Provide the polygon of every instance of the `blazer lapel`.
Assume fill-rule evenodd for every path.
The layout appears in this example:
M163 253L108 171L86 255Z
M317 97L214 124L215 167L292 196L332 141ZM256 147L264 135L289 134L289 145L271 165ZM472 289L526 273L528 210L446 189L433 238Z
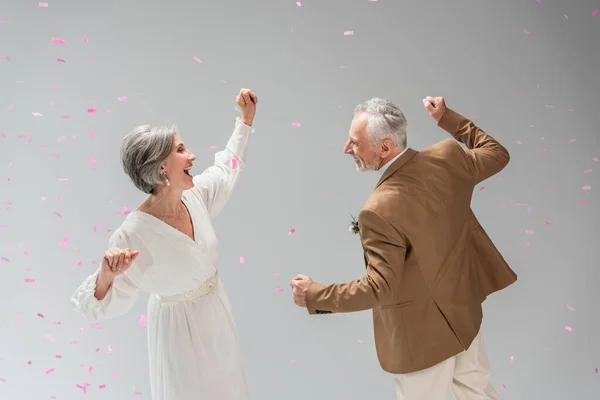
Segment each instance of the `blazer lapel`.
M381 185L384 181L392 175L416 155L419 152L413 149L408 148L404 154L391 164L380 179L375 187L376 188Z

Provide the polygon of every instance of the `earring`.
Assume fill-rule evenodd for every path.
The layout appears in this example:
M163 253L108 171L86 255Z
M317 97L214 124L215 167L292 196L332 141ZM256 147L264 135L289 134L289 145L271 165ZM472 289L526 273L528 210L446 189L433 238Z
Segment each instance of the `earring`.
M166 172L164 175L167 187L168 186L170 186L170 180L168 178Z

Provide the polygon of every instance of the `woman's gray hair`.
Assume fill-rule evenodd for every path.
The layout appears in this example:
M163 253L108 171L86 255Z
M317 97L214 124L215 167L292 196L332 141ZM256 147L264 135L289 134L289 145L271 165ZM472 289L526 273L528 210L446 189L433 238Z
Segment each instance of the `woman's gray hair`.
M159 172L162 164L172 151L176 130L176 126L159 126L143 125L135 128L126 136L122 143L120 153L122 166L125 173L129 176L133 183L137 188L145 193L149 194L153 193L154 188L164 182Z
M407 144L407 123L405 115L399 107L389 100L378 98L373 98L368 101L357 106L354 111L354 114L363 113L367 114L368 120L366 130L371 137L374 145L377 145L386 139L390 139L393 143L395 147L405 148Z

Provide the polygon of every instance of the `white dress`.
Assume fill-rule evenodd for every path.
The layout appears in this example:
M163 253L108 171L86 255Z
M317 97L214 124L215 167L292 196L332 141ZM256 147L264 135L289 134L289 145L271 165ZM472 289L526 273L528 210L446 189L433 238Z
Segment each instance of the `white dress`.
M245 153L252 128L243 124L238 117L234 132L225 149L216 153L214 165L193 178L195 187L183 193L182 200L189 210L193 223L195 240L153 216L139 211L132 211L109 239L109 248L129 248L141 252L126 273L117 276L103 301L96 300L94 293L99 269L85 280L72 296L71 302L76 311L95 321L123 315L130 310L140 290L151 293L148 305L147 320L150 380L153 400L249 400L247 380L242 353L229 299L218 277L217 256L217 240L212 221L226 203L245 164Z

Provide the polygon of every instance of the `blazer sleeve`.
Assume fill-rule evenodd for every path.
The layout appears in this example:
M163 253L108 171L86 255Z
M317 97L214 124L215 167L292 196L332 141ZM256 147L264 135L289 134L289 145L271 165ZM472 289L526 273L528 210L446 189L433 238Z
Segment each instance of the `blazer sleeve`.
M509 153L500 143L477 126L472 121L450 109L447 108L437 125L449 133L457 140L466 145L467 150L461 149L465 154L469 170L474 177L475 185L496 174L506 167L510 159Z
M339 313L362 311L373 308L378 305L393 303L402 276L405 260L407 244L401 235L383 217L373 210L366 209L360 212L358 220L360 228L361 240L364 247L367 264L367 274L362 278L348 283L325 285L314 283L309 286L306 295L308 314Z

